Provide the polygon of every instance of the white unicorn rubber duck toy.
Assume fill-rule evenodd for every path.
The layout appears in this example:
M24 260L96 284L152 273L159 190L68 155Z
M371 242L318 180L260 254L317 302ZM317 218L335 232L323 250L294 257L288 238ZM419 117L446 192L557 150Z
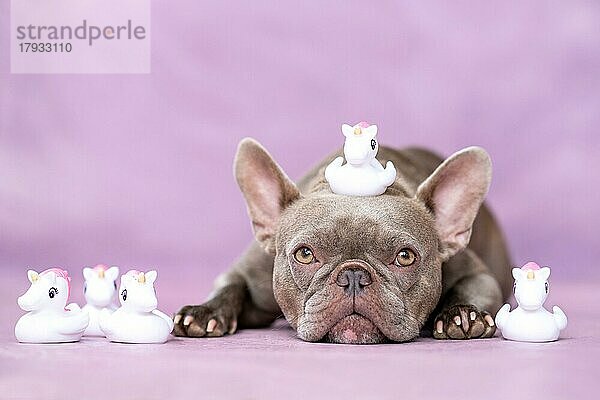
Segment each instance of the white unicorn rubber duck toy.
M90 319L89 325L85 331L83 336L104 336L99 324L99 317L102 310L105 309L112 311L116 310L117 306L114 301L117 287L116 281L119 274L119 268L115 266L109 268L104 265L98 265L93 268L85 267L83 270L83 275L85 279L84 290L84 295L87 303L82 309L88 312Z
M396 169L391 161L387 162L385 170L376 157L378 150L378 144L376 139L377 131L377 126L361 122L353 126L342 124L342 132L346 138L344 146L344 156L347 162L343 166L344 157L338 157L329 164L325 170L325 177L334 193L343 195L360 196L374 196L382 194L396 179Z
M154 283L157 277L157 271L150 271L146 273L135 270L132 270L121 276L119 292L121 307L111 314L106 311L100 315L100 327L109 341L127 343L165 343L173 329L173 322L171 318L156 308L158 303L154 287Z
M31 285L24 295L18 297L18 304L21 309L28 312L19 319L15 327L15 336L19 342L28 343L50 343L73 342L79 341L89 322L89 315L80 309L78 305L74 303L66 305L70 294L70 278L67 271L57 268L50 268L40 273L30 270L26 273Z
M517 341L532 342L545 342L558 340L560 331L567 327L567 318L563 311L557 306L553 306L553 313L546 310L543 306L548 294L549 286L547 281L550 274L550 268L546 267L541 268L535 262L529 262L521 268L513 268L512 273L515 280L514 287L514 295L519 306L510 312L510 305L506 304L498 311L495 320L497 326L501 331L502 336L506 339Z

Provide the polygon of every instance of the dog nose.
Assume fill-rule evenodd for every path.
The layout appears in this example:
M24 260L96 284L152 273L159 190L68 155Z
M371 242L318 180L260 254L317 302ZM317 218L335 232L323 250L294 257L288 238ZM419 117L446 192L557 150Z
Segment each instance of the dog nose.
M338 275L336 279L337 285L344 288L347 293L352 294L358 294L366 286L370 285L372 282L371 276L368 271L362 268L358 267L353 267L351 268L347 268L341 271Z

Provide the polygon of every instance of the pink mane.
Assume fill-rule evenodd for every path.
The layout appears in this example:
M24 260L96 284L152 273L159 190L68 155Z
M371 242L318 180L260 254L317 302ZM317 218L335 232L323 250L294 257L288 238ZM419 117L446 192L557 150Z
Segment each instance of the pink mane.
M134 269L129 271L124 275L127 275L137 277L137 275L139 275L141 271Z
M67 271L60 268L50 268L40 273L39 275L44 275L50 272L54 272L58 277L62 277L67 283L68 290L67 297L65 305L68 304L68 301L70 297L71 285L71 279L69 276Z
M540 268L540 267L537 263L533 262L527 262L522 268L521 266L521 270L539 270Z
M372 125L370 124L365 121L362 121L357 124L357 125L362 128L366 128Z

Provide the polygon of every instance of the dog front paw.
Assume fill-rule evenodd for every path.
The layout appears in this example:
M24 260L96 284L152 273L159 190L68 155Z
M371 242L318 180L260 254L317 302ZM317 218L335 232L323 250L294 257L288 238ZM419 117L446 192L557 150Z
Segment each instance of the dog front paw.
M478 310L475 306L469 305L456 305L444 309L435 319L433 333L434 339L461 339L488 338L494 335L496 328L493 318L489 312Z
M173 319L174 323L174 328L173 332L176 336L193 337L217 337L222 336L227 333L231 334L235 333L237 326L237 316L234 310L226 305L220 304L216 304L212 300L202 305L190 305L182 307L175 315Z

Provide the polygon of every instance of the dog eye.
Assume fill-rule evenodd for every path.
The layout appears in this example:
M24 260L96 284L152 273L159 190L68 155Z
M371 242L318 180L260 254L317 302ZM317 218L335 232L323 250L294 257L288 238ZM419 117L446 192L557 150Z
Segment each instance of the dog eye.
M394 264L401 267L406 267L412 265L416 260L416 254L411 249L407 248L402 248L398 253L394 261Z
M49 289L49 294L48 292L49 298L53 299L58 293L58 292L57 288L53 287Z
M313 254L312 250L307 247L300 247L299 249L295 251L294 256L295 260L300 263L303 264L309 264L313 262L315 258Z

